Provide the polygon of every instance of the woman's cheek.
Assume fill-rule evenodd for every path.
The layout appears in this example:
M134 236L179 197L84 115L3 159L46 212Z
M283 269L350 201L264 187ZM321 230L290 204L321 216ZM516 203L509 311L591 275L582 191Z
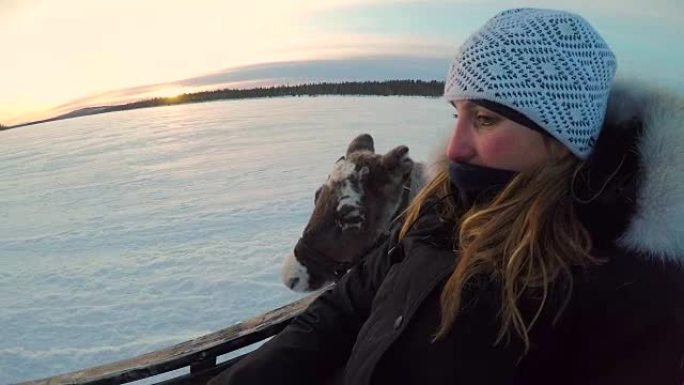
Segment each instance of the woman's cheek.
M513 152L516 145L516 140L513 136L502 133L493 133L480 145L481 152L480 156L493 160L509 154Z

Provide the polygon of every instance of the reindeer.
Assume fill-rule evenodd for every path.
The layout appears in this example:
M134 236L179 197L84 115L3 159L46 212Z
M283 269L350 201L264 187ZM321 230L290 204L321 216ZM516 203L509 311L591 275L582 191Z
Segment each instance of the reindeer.
M375 154L373 138L367 134L362 134L351 141L344 156L338 159L324 184L314 194L314 210L292 254L286 257L282 271L282 279L286 286L295 291L303 292L316 290L337 280L385 238L392 221L400 215L425 183L424 166L408 157L409 148L401 144L384 155Z

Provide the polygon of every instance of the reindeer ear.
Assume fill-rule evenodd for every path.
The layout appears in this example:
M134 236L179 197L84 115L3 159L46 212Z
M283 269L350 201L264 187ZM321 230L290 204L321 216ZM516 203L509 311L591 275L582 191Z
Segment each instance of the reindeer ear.
M361 134L354 139L349 145L346 154L348 157L351 153L362 150L369 151L374 154L374 142L372 137L368 134Z
M406 174L412 170L414 163L408 155L409 150L407 146L402 145L395 148L386 154L382 158L382 164L386 169L394 171L398 171L402 174Z
M369 168L368 166L364 166L358 171L358 175L360 179L362 179L366 177L369 173Z
M314 198L314 205L318 200L318 198L323 188L323 186L322 186L318 188L315 193Z

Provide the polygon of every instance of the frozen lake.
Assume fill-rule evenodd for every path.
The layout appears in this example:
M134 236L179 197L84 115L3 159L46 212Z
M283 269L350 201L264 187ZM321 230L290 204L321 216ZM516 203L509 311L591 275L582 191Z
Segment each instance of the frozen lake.
M426 160L446 138L452 125L451 109L442 99L415 97L330 97L237 100L126 111L49 123L0 132L0 378L2 384L52 375L131 357L217 330L299 298L280 282L280 262L293 247L313 207L313 195L351 139L364 131L374 136L378 153L404 143L414 160Z

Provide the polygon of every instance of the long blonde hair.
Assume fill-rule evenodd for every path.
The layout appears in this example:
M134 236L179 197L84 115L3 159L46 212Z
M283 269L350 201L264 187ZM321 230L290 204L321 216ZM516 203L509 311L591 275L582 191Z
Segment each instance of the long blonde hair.
M514 333L524 342L525 352L529 350L529 332L540 315L549 296L552 285L562 280L567 290L565 301L569 298L572 287L571 267L597 264L601 261L590 254L592 243L588 232L575 216L571 196L571 182L584 163L562 149L558 143L546 144L551 148L552 160L532 170L519 173L490 203L461 210L454 199L445 199L438 214L457 222L457 263L441 294L441 323L433 339L438 340L444 338L452 328L463 303L463 294L467 284L477 276L487 276L499 284L501 291L500 327L496 343ZM431 198L442 198L451 194L448 171L444 169L418 194L405 213L405 220L400 233L402 239L416 220L423 205ZM542 295L535 313L531 318L520 310L519 301L533 289Z

